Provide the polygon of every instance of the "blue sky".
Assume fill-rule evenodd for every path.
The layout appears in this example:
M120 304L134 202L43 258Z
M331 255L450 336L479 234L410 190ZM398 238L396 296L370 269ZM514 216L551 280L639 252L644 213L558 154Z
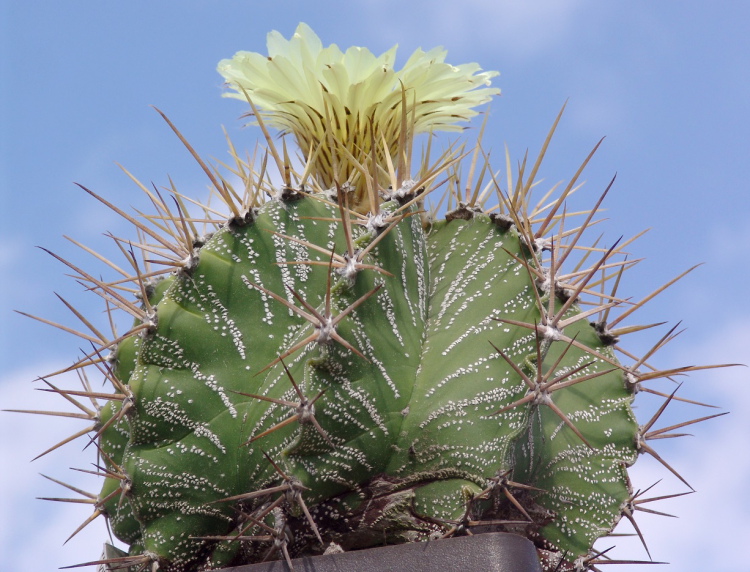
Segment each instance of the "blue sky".
M240 127L241 103L223 98L216 63L240 50L265 51L265 34L275 28L288 37L300 21L309 23L326 44L363 45L379 54L398 42L401 64L416 47L445 46L450 63L478 62L484 69L502 72L494 82L504 93L493 102L486 143L499 158L506 143L515 159L537 150L560 107L568 100L567 110L540 175L550 184L568 178L602 135L607 138L587 172L580 204L592 202L616 172L617 181L605 204L608 219L602 228L611 241L651 228L631 249L633 256L648 258L631 272L624 287L635 300L698 262L705 264L643 309L640 322L681 322L687 330L657 356L659 366L749 361L748 254L750 247L749 151L750 43L746 30L750 6L743 2L647 2L463 0L342 2L329 0L264 3L215 0L111 3L43 1L0 6L0 158L0 262L5 270L0 281L0 408L27 408L45 398L32 390L31 379L71 363L78 354L78 340L13 313L14 308L71 324L73 319L52 293L58 293L94 314L100 308L64 275L64 267L34 246L43 246L79 262L87 259L62 234L97 247L104 231L126 232L128 228L74 185L76 181L123 205L145 205L135 188L114 162L121 163L142 180L166 186L170 175L182 192L205 197L206 185L200 171L150 105L164 110L203 156L225 158L224 124L239 147L253 148L258 132ZM639 522L655 559L671 562L666 571L738 570L732 548L712 543L750 538L748 481L750 472L745 436L750 434L750 392L746 367L692 374L681 390L683 396L716 404L732 414L692 428L696 436L658 444L658 449L699 492L656 507L681 518L641 516ZM39 472L67 480L70 466L83 467L92 460L76 443L31 464L30 458L78 427L73 421L0 414L0 454L5 459L0 478L0 551L9 570L52 570L97 556L106 531L92 526L63 547L61 542L88 515L88 508L44 503L33 498L61 494L60 488L38 476ZM632 471L638 488L662 479L653 496L685 489L653 460L643 457ZM706 414L697 407L670 407L668 423ZM631 539L616 539L620 556L647 557ZM639 400L638 418L646 421L657 404L647 398ZM643 350L656 340L647 336L629 345ZM619 565L617 572L644 569Z

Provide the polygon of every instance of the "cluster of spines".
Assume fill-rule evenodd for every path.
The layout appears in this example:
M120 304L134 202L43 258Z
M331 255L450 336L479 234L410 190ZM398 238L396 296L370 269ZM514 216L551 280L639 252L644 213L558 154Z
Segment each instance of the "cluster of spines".
M410 181L408 153L399 153L397 169L389 160L390 191L379 190L375 162L366 167L351 157L344 157L365 182L369 215L348 208L346 184L337 185L336 198L346 241L345 252L325 251L329 273L325 310L321 313L293 291L299 307L249 280L247 284L278 300L312 324L316 330L263 369L282 363L300 401L274 400L277 405L291 409L292 415L267 431L292 423L312 424L325 442L332 439L316 421L313 405L322 395L304 396L282 360L309 343L335 341L364 358L357 348L336 334L337 318L330 313L331 276L335 273L347 280L361 270L388 273L365 262L365 255L410 212L409 207L422 204L427 194L443 184L435 179L444 172L452 192L446 193L455 206L445 218L471 219L479 213L489 213L501 228L515 227L529 257L516 260L540 288L533 291L542 319L539 323L504 322L528 330L535 341L538 367L530 376L499 348L494 348L528 386L527 394L494 414L528 403L548 406L587 447L592 447L550 397L552 393L616 369L622 370L631 390L657 391L643 386L644 382L702 369L698 366L661 370L648 363L654 353L676 335L672 329L639 359L619 346L621 336L658 325L618 327L621 322L684 274L634 304L617 297L617 289L624 270L638 261L615 261L628 242L608 248L579 246L583 231L591 226L606 191L577 228L566 229L565 199L576 189L576 181L595 149L556 200L547 195L532 209L527 202L554 126L528 176L523 160L515 183L510 179L505 193L485 160L476 183L472 182L481 148L476 145L464 194L459 191L458 159L465 154L443 155L433 168L422 171L419 181ZM306 195L305 185L315 185L308 171L294 177L285 144L280 154L264 128L269 149L256 172L253 161L243 162L230 144L236 165L229 170L246 184L241 194L217 170L208 167L170 124L210 178L215 192L229 211L228 217L203 204L201 217L188 217L190 199L172 189L172 200L138 183L155 207L156 214L133 217L87 189L89 193L137 227L138 243L111 235L132 268L128 271L79 244L121 276L108 283L53 254L75 272L79 280L104 299L114 333L107 337L67 301L61 299L85 327L85 332L39 319L84 339L93 348L72 366L47 377L76 369L83 385L82 391L62 390L44 378L45 390L58 393L77 408L76 413L36 411L31 412L86 419L90 425L41 454L45 454L85 434L97 448L104 431L114 432L133 406L133 394L125 383L127 365L113 364L105 353L118 349L122 363L123 347L138 344L139 337L153 332L158 318L154 308L156 291L165 286L158 281L175 273L189 275L194 270L205 236L225 225L239 227L252 223L265 194L272 200L290 201ZM265 558L281 551L288 560L283 511L277 510L285 503L299 505L319 541L321 535L303 499L305 490L264 453L284 484L223 501L267 499L258 513L243 515L245 525L225 540L251 540L273 543ZM83 502L94 505L94 512L70 537L100 515L111 513L113 506L121 507L132 483L112 453L100 449L96 472L114 484L104 498L55 481L84 496ZM523 520L501 519L490 521L472 519L472 509L488 496L490 488L470 495L465 516L460 522L444 522L443 536L470 532L472 528L493 525L512 528L535 520L511 493L527 487L508 480L504 472L490 485L517 508ZM554 376L555 366L544 372L543 357L552 341L560 341L589 353L592 358L607 363L611 369L585 373L588 363L562 376ZM638 453L649 453L682 481L688 483L647 443L655 439L677 436L673 431L717 415L708 416L654 431L654 424L671 400L680 398L663 394L664 402L652 419L640 428L634 445ZM596 352L563 332L569 324L597 316L594 326L603 346L619 351L634 363L623 367L610 352ZM147 554L97 561L115 566L148 568L155 556ZM377 226L380 234L364 248L358 248L351 225ZM604 553L595 552L568 565L570 570L596 569L596 565L611 562ZM113 386L113 393L93 392L85 370L94 368ZM645 544L633 516L647 500L640 500L638 492L621 509ZM137 325L118 336L113 311L122 309L134 318ZM277 164L284 181L281 191L275 191L265 170L269 155ZM381 195L398 200L401 206L393 213L380 212ZM573 251L583 252L575 268L563 275L562 266ZM592 308L568 317L568 309L588 296ZM341 313L342 318L376 292L375 288ZM615 319L608 321L611 308L628 307ZM499 203L490 209L485 206L493 190ZM585 269L587 257L598 254L598 260ZM263 520L270 516L279 523L271 528ZM262 530L265 534L244 536L249 529ZM294 236L278 235L283 241L299 241ZM260 400L273 400L262 395L249 395ZM90 399L92 406L85 406L79 399ZM112 405L101 407L99 400L109 401ZM606 284L613 282L615 286L607 293ZM81 503L79 499L53 499ZM140 263L134 251L144 254Z

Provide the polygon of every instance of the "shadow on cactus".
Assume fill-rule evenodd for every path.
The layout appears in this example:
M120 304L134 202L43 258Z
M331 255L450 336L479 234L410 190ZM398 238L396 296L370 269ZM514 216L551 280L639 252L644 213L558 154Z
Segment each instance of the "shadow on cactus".
M323 47L311 30L302 24L289 42L276 33L269 35L269 56L242 52L218 65L232 96L247 101L268 145L245 159L230 142L230 165L207 166L172 124L168 123L211 179L213 200L203 204L171 188L169 197L134 180L153 202L153 214L130 215L91 191L86 191L136 226L137 240L115 238L126 262L104 262L118 275L106 280L60 258L81 282L103 299L108 313L126 312L135 322L126 334L108 336L69 304L83 331L59 325L90 343L93 349L65 371L77 371L84 388L71 391L41 380L72 405L89 426L49 451L81 436L97 444L103 487L98 495L85 493L95 511L74 533L100 515L107 519L115 536L130 547L85 565L104 564L111 569L187 571L491 531L510 531L534 540L545 570L591 570L611 560L592 546L625 516L641 537L633 514L649 501L632 489L626 470L645 452L685 482L652 448L651 441L714 415L655 430L663 408L678 396L659 393L647 383L702 368L693 366L660 371L649 364L653 354L676 335L671 329L640 359L620 347L622 337L657 325L628 325L633 313L669 284L636 303L617 291L624 272L638 262L626 259L627 239L609 247L583 242L607 191L585 212L567 212L567 202L594 150L566 186L532 200L535 179L559 116L533 165L524 159L513 173L509 157L501 179L478 142L470 149L454 145L435 158L430 135L418 159L412 147L416 134L457 130L500 90L488 86L495 72L481 72L477 65L449 66L442 51L416 52L399 72L393 68L395 48L377 58L362 48ZM664 404L649 422L639 425L630 406L639 390L663 396ZM91 373L108 381L112 393L92 390ZM300 150L299 162L287 146L291 138ZM270 128L288 136L274 143Z

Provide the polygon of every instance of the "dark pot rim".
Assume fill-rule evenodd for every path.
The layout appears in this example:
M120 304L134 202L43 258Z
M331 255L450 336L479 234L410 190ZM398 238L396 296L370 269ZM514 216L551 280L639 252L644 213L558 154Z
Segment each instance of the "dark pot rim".
M464 572L542 572L535 546L527 539L518 535L500 532L494 532L416 543L410 543L318 556L305 557L292 560L295 572L402 572L406 570L413 572L457 571ZM288 564L283 560L221 569L224 572L289 572Z

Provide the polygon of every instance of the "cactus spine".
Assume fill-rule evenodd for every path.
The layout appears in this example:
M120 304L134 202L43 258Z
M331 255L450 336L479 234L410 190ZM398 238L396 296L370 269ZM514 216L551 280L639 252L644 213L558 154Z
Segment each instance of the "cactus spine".
M84 391L50 388L89 413L105 480L93 516L104 515L130 552L94 562L140 570L190 571L322 552L333 543L347 550L490 530L505 530L528 536L537 544L546 570L596 570L595 540L611 532L623 515L634 523L635 496L626 471L644 451L659 458L648 442L670 431L637 423L630 404L645 382L697 369L650 370L645 357L624 365L616 355L620 337L646 327L619 325L644 303L626 303L616 288L629 265L620 242L611 248L584 247L582 239L604 196L587 213L568 214L564 203L575 187L580 170L562 191L531 202L532 187L553 128L536 163L502 185L477 148L467 153L451 147L435 161L427 151L415 168L412 150L415 133L454 129L499 90L487 87L495 73L443 63L444 51L417 52L399 73L392 68L395 49L377 58L360 48L325 48L304 24L290 41L271 35L268 56L242 53L219 64L234 97L246 99L270 146L266 155L245 161L230 143L233 164L224 171L206 165L186 143L208 175L225 214L213 206L201 205L173 190L173 200L138 183L156 207L154 214L136 219L90 191L92 195L135 224L142 238L137 245L117 239L132 270L125 280L105 281L63 260L111 308L123 310L136 321L126 334L107 338L76 312L91 333L80 333L96 347L69 368L80 372ZM269 137L269 126L293 135L306 161L295 168L284 141L280 150ZM441 220L424 205L429 195L446 185L450 208ZM84 370L97 370L113 386L112 394L91 391ZM93 412L78 403L85 396L107 403ZM272 183L267 164L276 164L282 184ZM128 282L137 294L135 301L121 290Z

